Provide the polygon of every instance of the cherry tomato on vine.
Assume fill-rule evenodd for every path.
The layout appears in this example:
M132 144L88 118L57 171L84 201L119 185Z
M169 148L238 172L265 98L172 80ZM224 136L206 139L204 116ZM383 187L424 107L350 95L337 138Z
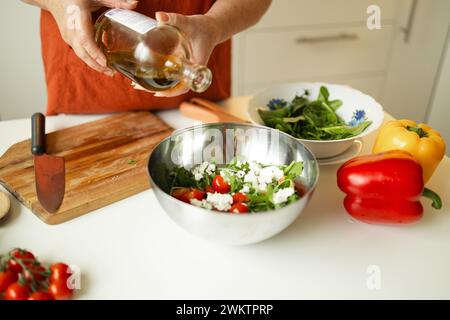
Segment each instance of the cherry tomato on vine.
M235 213L240 214L247 213L249 212L249 208L248 207L245 203L240 202L235 204L230 208L229 212L231 213Z
M70 289L67 284L67 280L65 279L58 279L60 280L53 281L51 282L48 290L55 300L66 300L71 298L73 294L73 289Z
M27 285L19 283L20 282L16 282L14 283L9 285L5 292L5 299L8 300L24 300L28 299L30 290L29 289Z
M50 281L53 282L60 280L67 280L71 275L71 273L69 273L69 267L67 264L63 263L55 263L50 266L51 275L50 276Z
M54 300L53 296L50 294L46 292L40 291L32 293L29 297L28 300Z
M24 270L23 273L26 280L30 282L34 280L35 281L41 281L45 279L47 275L46 273L48 272L46 268L41 265L31 265L27 266L28 270Z
M225 180L222 176L218 175L214 177L212 181L212 186L216 191L216 192L224 194L230 192L231 187L230 186Z
M19 260L24 264L28 266L32 264L35 259L34 255L30 252L26 250L20 249L15 249L10 252L10 254L14 259L9 259L8 262L8 266L10 270L15 272L18 273L22 272L22 267L19 262L16 261Z
M18 274L10 270L6 270L1 272L0 273L0 293L4 292L8 287L10 285L18 280Z
M246 194L238 192L233 195L233 203L247 202L249 201L249 197Z

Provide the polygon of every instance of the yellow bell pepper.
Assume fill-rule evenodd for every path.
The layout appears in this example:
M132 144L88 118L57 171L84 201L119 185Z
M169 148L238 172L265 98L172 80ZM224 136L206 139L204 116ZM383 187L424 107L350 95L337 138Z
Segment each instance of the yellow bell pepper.
M377 153L392 150L403 150L409 152L421 165L423 169L424 184L428 181L445 154L446 145L440 134L429 126L425 124L418 124L411 120L394 120L388 122L382 126L374 144L373 153Z

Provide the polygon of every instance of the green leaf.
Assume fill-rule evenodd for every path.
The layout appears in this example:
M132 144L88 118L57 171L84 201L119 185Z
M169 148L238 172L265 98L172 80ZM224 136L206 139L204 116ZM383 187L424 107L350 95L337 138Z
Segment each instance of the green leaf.
M325 86L321 86L319 93L318 100L322 102L327 102L329 98L329 92L327 88Z
M294 179L302 174L303 168L303 164L300 160L299 162L292 162L289 166L284 169L284 174L286 177L286 179Z
M291 117L283 118L283 122L288 123L296 123L302 120L304 120L306 119L302 116L297 116L299 117Z
M340 139L351 137L358 135L364 131L372 122L370 121L366 121L356 126L351 126L345 125L330 127L321 128L321 130Z
M171 186L170 190L174 187L198 187L198 183L195 179L194 175L189 171L183 167L176 167L170 174L169 179L171 179Z
M328 105L335 111L343 105L341 104L343 104L341 100L331 100L333 101L328 101Z

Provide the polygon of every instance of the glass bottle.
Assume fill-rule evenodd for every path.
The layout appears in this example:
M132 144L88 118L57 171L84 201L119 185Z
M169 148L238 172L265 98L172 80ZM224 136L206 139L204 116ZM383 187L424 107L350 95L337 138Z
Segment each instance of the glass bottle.
M208 67L191 63L192 51L189 43L177 28L166 24L158 24L156 20L131 10L117 9L111 9L99 17L95 25L95 40L106 56L108 65L150 91L164 91L181 84L195 92L205 92L212 82L212 74Z

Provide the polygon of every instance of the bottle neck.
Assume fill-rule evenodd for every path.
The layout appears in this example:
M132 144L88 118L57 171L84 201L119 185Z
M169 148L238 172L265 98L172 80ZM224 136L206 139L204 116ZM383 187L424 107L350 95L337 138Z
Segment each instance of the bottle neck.
M185 60L182 65L181 74L184 85L193 91L199 93L206 91L210 87L212 80L212 73L208 67L201 65L191 63Z

